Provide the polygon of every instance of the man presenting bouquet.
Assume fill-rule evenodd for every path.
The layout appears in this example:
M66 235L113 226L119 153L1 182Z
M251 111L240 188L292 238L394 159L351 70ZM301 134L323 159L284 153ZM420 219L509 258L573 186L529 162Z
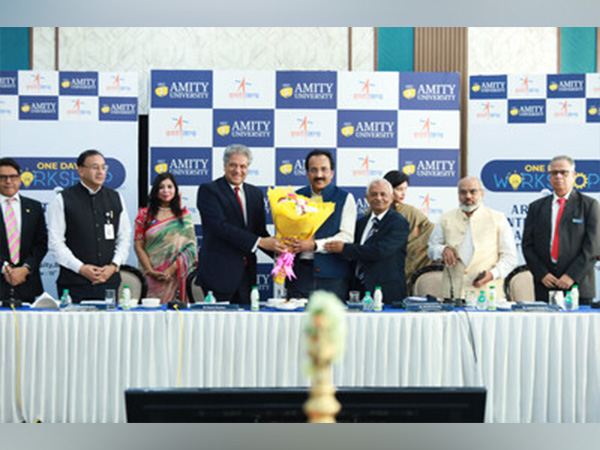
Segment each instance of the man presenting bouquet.
M335 293L341 300L346 300L351 272L349 262L338 254L328 252L325 248L325 244L330 241L353 242L357 209L354 197L349 193L337 187L332 184L335 164L331 152L324 150L313 150L306 156L305 167L310 185L299 189L297 193L317 202L331 202L335 204L335 210L317 231L312 239L305 240L293 239L289 241L292 251L298 254L295 262L294 269L297 279L286 280L287 298L307 298L312 291L321 289Z
M212 182L202 184L199 188L197 198L197 205L201 216L203 228L203 240L199 258L197 282L205 292L212 289L218 301L230 301L236 303L249 304L251 287L256 284L256 252L258 248L266 252L283 252L285 248L279 239L269 237L266 227L263 192L258 188L245 182L252 156L250 150L244 145L235 144L227 147L223 155L224 169L224 176Z

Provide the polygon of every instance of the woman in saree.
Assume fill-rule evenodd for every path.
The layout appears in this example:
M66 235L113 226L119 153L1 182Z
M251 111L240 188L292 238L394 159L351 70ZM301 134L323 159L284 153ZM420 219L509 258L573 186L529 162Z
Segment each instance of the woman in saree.
M394 209L409 221L409 234L407 246L407 255L405 265L405 272L407 284L410 284L411 277L416 270L432 264L427 255L428 240L435 226L422 211L404 202L409 181L409 177L405 174L397 170L392 170L383 177L389 181L394 190L393 203Z
M134 248L141 267L146 277L148 285L148 297L160 298L163 304L175 299L178 292L180 301L187 301L187 296L185 290L187 276L194 270L197 262L196 238L192 218L186 207L181 208L178 187L174 176L169 173L162 173L157 176L153 183L149 197L148 206L140 209L135 221L135 229Z

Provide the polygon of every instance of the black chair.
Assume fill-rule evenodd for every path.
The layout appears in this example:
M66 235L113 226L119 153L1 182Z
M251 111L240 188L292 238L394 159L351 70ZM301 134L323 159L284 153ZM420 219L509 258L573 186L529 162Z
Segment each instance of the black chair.
M125 285L128 285L131 291L131 298L141 299L146 297L147 293L147 283L146 279L140 270L132 266L126 265L121 265L120 267L121 283L120 283L117 295L117 299L121 298L122 291Z
M186 289L188 298L190 303L200 303L204 301L205 295L202 288L194 283L197 276L197 270L188 275L186 282Z
M533 276L527 265L521 265L512 270L504 280L503 288L505 293L506 299L509 301L531 302L535 301L535 292Z
M414 296L423 296L430 295L438 298L442 298L441 286L442 288L442 276L444 268L444 265L440 264L433 264L417 270L412 274L410 282L411 290L410 294Z

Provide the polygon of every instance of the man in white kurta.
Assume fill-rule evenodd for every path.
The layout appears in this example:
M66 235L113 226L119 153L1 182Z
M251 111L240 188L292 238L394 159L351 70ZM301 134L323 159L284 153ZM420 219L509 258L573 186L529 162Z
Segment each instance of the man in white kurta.
M458 186L459 208L444 213L434 228L428 244L428 257L433 260L442 260L445 266L442 285L442 295L447 298L464 298L466 290L487 290L494 285L499 296L503 297L503 280L516 266L518 259L513 233L504 214L484 206L483 201L484 193L480 179L472 177L462 178Z

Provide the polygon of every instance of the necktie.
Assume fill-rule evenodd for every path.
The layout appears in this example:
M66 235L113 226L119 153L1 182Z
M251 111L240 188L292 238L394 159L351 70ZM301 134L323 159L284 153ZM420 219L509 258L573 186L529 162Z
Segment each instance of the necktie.
M372 220L372 225L371 229L370 229L366 239L365 238L365 242L377 232L378 230L379 225L380 221L377 217L374 217Z
M7 204L5 220L5 223L10 260L14 265L19 261L20 253L20 239L15 212L12 203L16 199L6 199Z
M552 244L551 255L553 260L558 260L559 250L559 226L561 218L563 212L566 199L560 198L557 200L559 204L559 209L557 214L555 226L555 230Z
M239 195L240 188L239 186L235 186L234 188L239 205L242 213L242 216L244 219L245 222L244 210L243 203L240 194Z

